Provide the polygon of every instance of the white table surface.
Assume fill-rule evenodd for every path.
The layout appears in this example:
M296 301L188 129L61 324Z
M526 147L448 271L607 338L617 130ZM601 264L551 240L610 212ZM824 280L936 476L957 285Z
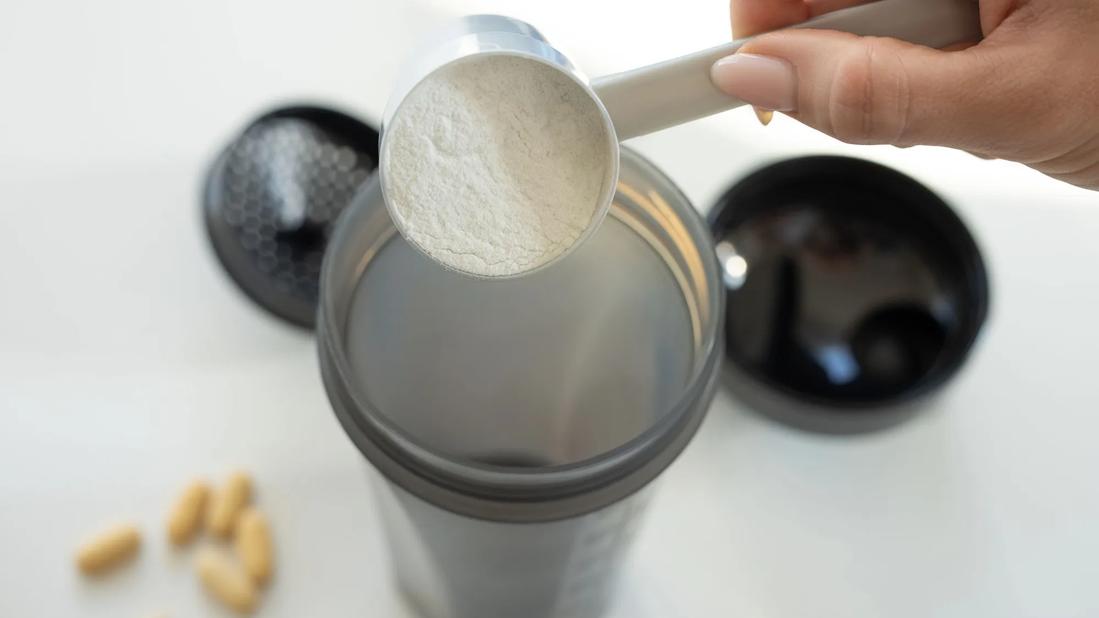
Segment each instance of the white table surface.
M199 473L219 477L239 465L258 477L258 501L273 519L281 562L260 616L409 617L387 581L385 550L361 458L339 428L321 388L311 336L266 316L232 287L206 246L197 203L200 176L212 156L249 117L278 102L312 99L377 118L401 56L418 35L449 13L494 10L529 18L592 73L620 69L721 41L726 34L725 2L709 0L658 3L570 1L546 2L190 1L186 2L7 0L0 6L0 543L0 616L223 616L198 590L187 553L170 552L162 536L163 512L183 481ZM927 414L896 430L864 438L840 439L795 432L758 417L721 391L698 437L667 474L632 557L615 617L958 617L1093 617L1099 615L1099 390L1095 386L1099 298L1099 195L1059 185L1024 169L939 150L844 147L781 118L764 130L743 110L639 140L637 145L667 171L704 210L733 179L769 160L802 153L843 152L879 159L919 177L954 203L976 232L993 272L993 315L973 359ZM71 550L85 535L121 518L138 522L148 534L138 562L102 581L86 582L72 568Z

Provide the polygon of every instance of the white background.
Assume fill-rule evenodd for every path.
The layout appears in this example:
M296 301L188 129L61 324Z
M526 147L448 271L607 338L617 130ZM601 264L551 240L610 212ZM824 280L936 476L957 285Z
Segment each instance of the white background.
M202 171L215 153L250 117L279 102L320 100L376 120L405 49L448 14L495 9L529 19L594 75L719 43L727 36L727 7L719 0L668 2L343 2L105 1L3 0L0 9L0 542L0 616L222 616L199 592L187 552L171 552L163 539L163 513L183 482L197 473L219 478L241 466L257 476L259 503L273 519L281 562L260 616L410 616L390 589L383 543L361 459L337 425L321 389L311 337L255 309L222 274L204 240L197 199ZM1063 186L1019 167L939 150L844 147L781 118L765 130L744 109L639 140L637 145L669 173L703 211L730 182L767 161L796 154L846 152L887 162L920 178L955 204L979 238L993 273L993 315L973 359L927 414L892 432L852 440L795 433L756 416L721 391L696 441L666 475L629 566L615 618L638 617L1085 617L1099 615L1099 396L1094 375L1099 338L1099 195ZM79 540L112 521L137 521L148 534L138 563L99 582L76 576L70 556Z

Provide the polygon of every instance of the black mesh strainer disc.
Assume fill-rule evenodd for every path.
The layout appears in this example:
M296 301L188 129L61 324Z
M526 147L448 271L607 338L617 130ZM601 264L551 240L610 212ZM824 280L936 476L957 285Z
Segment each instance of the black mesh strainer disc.
M204 197L205 222L213 247L227 272L246 294L270 312L297 325L310 328L314 325L321 265L331 226L360 186L376 168L378 159L378 132L355 118L329 109L302 106L279 109L257 119L222 152L207 175Z

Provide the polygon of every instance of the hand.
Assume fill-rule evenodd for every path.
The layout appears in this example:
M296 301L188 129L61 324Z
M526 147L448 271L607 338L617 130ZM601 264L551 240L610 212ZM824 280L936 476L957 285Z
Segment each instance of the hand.
M743 46L738 54L718 61L713 68L714 83L726 92L760 108L784 112L802 122L846 142L862 144L939 145L963 149L980 156L1021 162L1062 181L1099 190L1099 0L980 0L980 12L985 39L977 45L945 52L886 38L859 37L832 31L792 30L763 35ZM857 0L731 0L731 14L735 38L796 24L821 13L866 2Z

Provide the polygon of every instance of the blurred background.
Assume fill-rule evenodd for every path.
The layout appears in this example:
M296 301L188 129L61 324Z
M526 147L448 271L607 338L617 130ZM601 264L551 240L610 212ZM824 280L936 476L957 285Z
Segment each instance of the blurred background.
M253 117L275 106L300 102L327 104L377 123L405 53L426 33L453 15L496 11L532 22L591 76L631 68L728 40L728 5L720 0L681 0L670 3L485 0L96 2L4 0L0 7L0 535L8 557L0 566L0 614L70 616L223 615L196 590L189 563L159 540L164 511L180 485L194 474L221 475L236 465L253 470L275 527L281 570L259 613L264 616L412 616L391 588L365 467L334 419L320 383L311 333L285 325L256 307L224 276L205 238L198 200L203 174L221 147ZM954 207L973 233L991 270L992 315L962 372L912 422L882 433L846 439L799 432L759 416L723 388L694 442L663 478L627 569L614 617L1082 617L1099 615L1099 488L1098 393L1093 384L1099 300L1099 197L1014 165L941 149L844 146L780 116L765 129L743 108L637 140L634 145L674 179L703 214L731 184L764 164L803 154L843 153L881 162L917 178ZM119 517L137 519L150 534L138 564L101 582L84 582L71 567L71 548L87 533Z

